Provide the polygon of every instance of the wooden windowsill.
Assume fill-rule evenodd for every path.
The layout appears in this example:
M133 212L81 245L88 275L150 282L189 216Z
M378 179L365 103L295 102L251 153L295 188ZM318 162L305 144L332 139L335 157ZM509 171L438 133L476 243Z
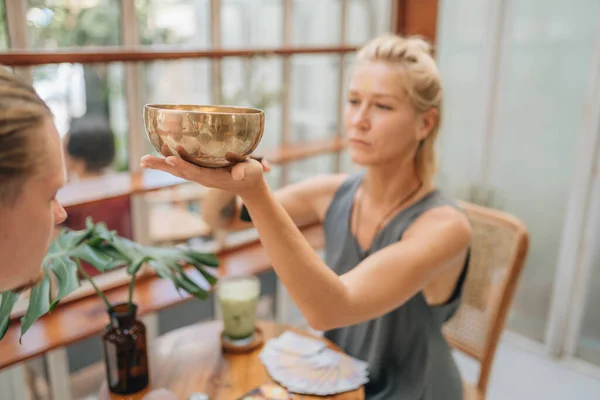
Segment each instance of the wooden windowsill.
M161 171L151 170L143 170L138 172L109 174L103 176L67 184L58 194L58 200L65 207L71 207L99 202L123 196L128 196L145 193L178 185L188 181L181 179ZM331 139L264 151L263 155L274 165L279 165L323 154L337 152L343 149L345 144L343 138L338 137Z
M160 171L152 170L144 170L130 173L113 173L94 178L69 183L60 190L57 196L58 201L65 207L70 207L89 204L124 196L129 196L153 191L178 185L186 182L185 180Z
M12 321L5 336L0 342L0 369L22 362L57 348L63 347L101 333L108 322L105 306L98 296L93 295L63 304L36 322L23 337L22 344L19 344L20 328L19 321ZM177 292L170 281L151 275L138 280L135 289L134 300L138 306L138 311L140 315L162 310L193 299L190 295ZM249 274L257 275L270 269L270 262L260 242L256 241L247 245L221 252L219 256L221 263L219 270L220 275ZM317 249L324 247L324 238L321 226L315 225L301 229L311 245ZM114 303L126 301L128 289L126 285L110 289L105 292L109 300ZM194 270L189 273L194 276Z

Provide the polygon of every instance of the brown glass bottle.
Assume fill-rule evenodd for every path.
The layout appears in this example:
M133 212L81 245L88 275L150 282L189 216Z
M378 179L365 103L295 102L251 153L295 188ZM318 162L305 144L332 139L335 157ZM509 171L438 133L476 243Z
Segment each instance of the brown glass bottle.
M147 387L149 380L146 334L145 324L136 319L137 306L132 304L130 308L127 303L114 305L112 311L108 311L110 322L105 328L102 339L104 350L106 369L106 376L109 389L112 393L121 394L130 394L135 393Z

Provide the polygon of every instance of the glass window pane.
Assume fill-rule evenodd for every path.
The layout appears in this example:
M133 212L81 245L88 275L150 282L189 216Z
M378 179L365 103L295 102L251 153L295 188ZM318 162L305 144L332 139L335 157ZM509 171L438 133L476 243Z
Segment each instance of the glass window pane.
M199 59L195 60L159 61L142 64L140 68L141 84L141 104L160 103L197 104L212 104L212 96L210 80L211 75L210 61L206 59ZM147 151L155 152L148 140Z
M357 171L363 168L363 167L357 164L354 164L347 149L343 149L340 153L341 157L341 161L340 172L343 173L352 173Z
M124 65L120 63L102 64L76 64L64 63L38 66L32 68L33 84L36 90L49 106L53 114L55 123L60 134L64 138L67 133L92 136L90 130L94 127L95 132L100 131L104 132L108 131L114 135L114 139L116 154L113 162L107 170L123 171L128 169L128 135L127 106L125 94ZM90 167L89 172L93 174L96 167ZM88 156L98 158L97 154ZM88 163L99 163L95 160Z
M440 8L437 41L437 59L442 77L445 93L442 125L438 140L440 168L437 178L437 184L454 197L468 198L481 149L483 106L482 76L483 72L480 68L486 51L484 42L486 34L485 23L488 13L489 1L473 0L463 0L459 2L449 1L440 1ZM468 18L469 24L460 23L464 18Z
M303 143L331 138L335 137L339 129L338 124L338 78L340 57L336 55L298 55L292 57L291 107L290 113L292 128L291 143Z
M281 187L282 179L281 180L282 174L282 165L272 165L271 171L265 175L267 183L271 189L272 190L276 190L280 188Z
M294 0L293 5L293 25L292 44L296 45L315 46L326 46L339 45L341 40L341 2L337 0Z
M221 0L221 20L222 42L223 47L235 48L254 47L280 47L283 42L283 0Z
M186 45L198 47L207 47L210 43L210 0L136 0L135 4L138 27L138 31L140 43L145 45L158 44Z
M484 54L487 14L490 1L462 0L440 2L437 56L445 87L444 119L439 144L441 166L437 183L452 196L500 208L523 219L531 231L530 250L509 319L510 329L539 340L544 337L564 216L564 209L569 189L577 140L580 133L594 41L600 3L592 0L578 3L574 8L561 1L543 1L515 2L514 15L508 17L511 22L509 64L506 76L502 77L499 128L492 157L492 197L479 197L474 181L478 158L481 153L483 102L481 62ZM557 76L569 76L569 79L556 79ZM459 23L466 18L473 23Z
M29 38L29 45L33 48L58 48L84 46L116 46L121 43L120 2L116 0L28 0L27 23Z
M4 0L0 0L0 50L7 50L9 46L9 42L6 21L6 14Z
M385 32L391 32L392 12L392 0L372 0L368 1L360 0L349 0L347 4L346 39L346 43L352 45L358 45L363 44L369 40Z
M142 75L143 79L142 94L142 103L150 103L211 104L212 97L211 92L210 77L211 73L209 60L199 59L197 60L159 61L144 64Z
M309 178L318 174L322 174L335 173L336 163L336 158L334 153L329 154L324 154L305 159L287 163L288 171L288 183L294 183Z
M282 59L273 57L269 58L262 57L246 58L235 58L231 57L223 59L223 104L252 107L262 109L265 113L265 130L260 144L255 152L259 154L264 151L278 148L281 142L281 133L282 121L281 102L283 94L282 70L283 66Z
M531 235L530 248L509 320L509 326L512 330L543 341L554 280L557 257L576 154L576 144L581 133L586 99L590 82L591 64L598 26L597 16L600 12L600 1L586 1L569 3L558 0L538 0L526 2L515 2L514 14L510 17L513 23L510 39L510 65L501 85L503 94L500 106L499 135L493 156L492 186L497 194L497 202L501 208L522 218L527 225Z
M577 356L596 365L600 366L600 310L597 306L600 302L600 235L596 235L596 245L591 248L595 249L595 257L592 275L589 283L588 293L580 336L577 346L576 352ZM598 220L595 226L598 226Z

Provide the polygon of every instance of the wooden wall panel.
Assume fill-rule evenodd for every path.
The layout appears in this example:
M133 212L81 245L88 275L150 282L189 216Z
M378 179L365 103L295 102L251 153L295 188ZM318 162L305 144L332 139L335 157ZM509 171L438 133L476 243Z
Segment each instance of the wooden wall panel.
M395 20L396 22L395 33L405 35L421 35L427 38L435 44L436 39L438 7L439 0L397 0L396 9L397 15Z

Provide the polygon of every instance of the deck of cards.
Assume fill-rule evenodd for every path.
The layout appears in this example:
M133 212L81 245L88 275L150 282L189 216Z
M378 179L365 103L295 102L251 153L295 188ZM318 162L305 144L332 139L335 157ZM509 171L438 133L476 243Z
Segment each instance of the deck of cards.
M368 382L368 364L365 362L328 348L324 342L303 336L287 330L279 337L268 340L260 354L260 359L273 379L291 392L299 394L316 395L331 395L357 389Z

